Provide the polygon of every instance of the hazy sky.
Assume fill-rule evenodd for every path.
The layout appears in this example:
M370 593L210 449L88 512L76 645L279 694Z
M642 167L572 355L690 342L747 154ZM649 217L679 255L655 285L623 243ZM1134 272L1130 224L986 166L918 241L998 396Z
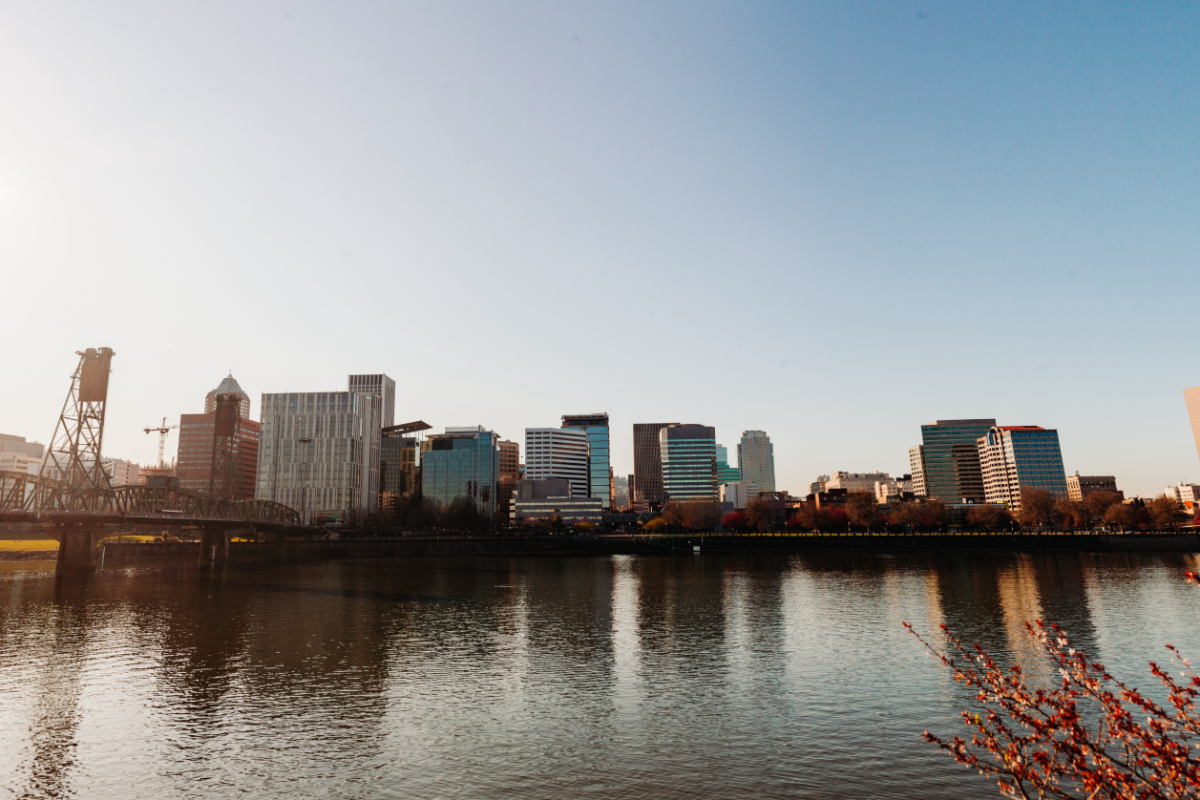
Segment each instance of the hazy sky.
M163 417L201 411L204 396L230 369L258 406L261 392L343 390L348 372L385 372L397 379L397 421L486 426L523 443L523 428L557 424L562 413L610 412L616 473L632 471L632 423L670 421L712 424L732 453L742 429L766 429L774 442L779 486L800 493L817 474L836 470L904 472L921 424L940 418L979 417L1058 428L1067 472L1116 475L1122 489L1149 495L1180 479L1200 480L1181 389L1199 384L1196 283L1200 273L1200 5L1192 3L614 3L78 3L28 1L0 7L0 297L5 323L0 431L48 441L81 348L115 349L105 451L144 463L154 460L158 439L141 431Z

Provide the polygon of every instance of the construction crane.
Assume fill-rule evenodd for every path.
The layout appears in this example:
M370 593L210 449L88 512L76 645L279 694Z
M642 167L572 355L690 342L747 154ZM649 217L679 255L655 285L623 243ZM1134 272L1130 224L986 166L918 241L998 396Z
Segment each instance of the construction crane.
M166 418L163 418L161 425L157 427L148 427L144 429L145 433L149 434L153 432L159 433L160 437L158 451L158 469L165 469L164 453L166 440L170 430L179 428L178 423L168 426Z

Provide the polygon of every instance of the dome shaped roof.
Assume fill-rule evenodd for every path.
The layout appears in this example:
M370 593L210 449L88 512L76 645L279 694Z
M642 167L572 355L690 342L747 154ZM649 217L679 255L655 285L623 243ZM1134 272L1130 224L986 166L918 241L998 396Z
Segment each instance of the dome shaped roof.
M249 397L242 389L230 373L213 391L212 393L216 395L231 393L235 393L244 397Z

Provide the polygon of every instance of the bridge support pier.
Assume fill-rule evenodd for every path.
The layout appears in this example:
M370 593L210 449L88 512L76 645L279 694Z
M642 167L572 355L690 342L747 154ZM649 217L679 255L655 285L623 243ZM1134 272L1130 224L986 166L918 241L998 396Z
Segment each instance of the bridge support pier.
M59 532L59 545L56 568L57 571L93 571L97 569L99 560L97 544L104 535L104 532L92 530L76 530L64 529Z
M229 556L229 543L231 531L224 528L204 528L201 533L199 562L201 566L209 566L227 563Z

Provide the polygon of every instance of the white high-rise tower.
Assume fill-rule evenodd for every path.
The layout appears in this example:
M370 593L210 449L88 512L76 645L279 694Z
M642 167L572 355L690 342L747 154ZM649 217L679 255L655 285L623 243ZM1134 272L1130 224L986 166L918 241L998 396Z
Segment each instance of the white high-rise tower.
M761 492L776 492L773 446L765 431L757 430L743 431L741 440L738 446L738 458L742 481L755 484Z

